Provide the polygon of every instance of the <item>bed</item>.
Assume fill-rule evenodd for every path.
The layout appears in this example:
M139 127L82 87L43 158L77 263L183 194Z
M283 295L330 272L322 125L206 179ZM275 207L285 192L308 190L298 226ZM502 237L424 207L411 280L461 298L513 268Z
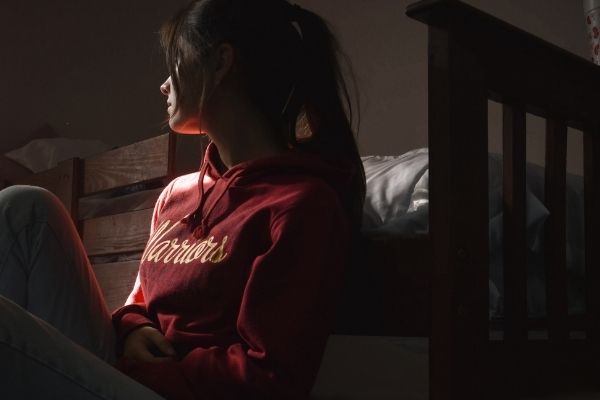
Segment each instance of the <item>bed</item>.
M354 262L349 265L334 332L350 342L353 336L387 336L391 347L407 349L406 342L392 342L396 336L429 338L409 346L418 364L428 370L428 388L409 398L454 399L513 398L518 396L599 391L600 329L600 241L594 234L600 227L600 67L595 65L463 3L452 0L424 0L407 6L407 15L428 25L429 134L426 224L408 224L410 231L364 231ZM110 308L121 304L130 291L148 233L151 209L162 187L173 177L196 170L206 144L201 138L165 134L88 158L67 160L52 169L11 182L44 186L58 195L74 217ZM542 195L547 214L539 227L545 244L543 249L546 302L544 313L532 316L528 304L528 195L525 138L527 112L546 119L545 164ZM567 253L567 196L570 186L566 171L566 146L567 126L584 132L584 172L579 182L584 223L582 241L584 307L576 312L569 312ZM490 308L490 217L490 161L501 158L502 188L499 199L503 230L501 250L503 290L501 315L492 315ZM503 156L488 155L488 99L503 104ZM410 368L398 372L397 381L422 379L409 374ZM325 390L320 398L343 398Z

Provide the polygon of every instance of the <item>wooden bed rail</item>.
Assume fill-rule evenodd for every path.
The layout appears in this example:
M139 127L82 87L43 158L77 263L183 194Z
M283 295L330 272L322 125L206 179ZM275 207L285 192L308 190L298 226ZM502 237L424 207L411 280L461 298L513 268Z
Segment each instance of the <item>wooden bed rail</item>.
M457 0L423 0L408 6L406 12L408 16L429 25L431 29L439 29L452 34L454 42L476 55L480 67L485 70L485 79L489 96L492 100L502 103L519 102L525 106L525 111L543 118L551 117L563 121L568 125L579 130L597 129L600 124L600 116L598 109L600 94L596 89L600 84L599 67L591 62L505 22Z
M82 175L83 179L80 195L84 196L133 184L155 180L169 180L182 173L197 170L202 155L204 151L204 141L194 136L179 135L167 133L125 146L84 159Z
M177 176L196 171L199 166L207 142L195 135L178 135L170 133L157 136L83 160L82 165L82 176L79 199L89 196L93 197L96 193L117 190L132 185L152 186L152 191L147 193L148 198L155 201L164 185ZM103 291L109 308L114 309L123 303L133 286L139 263L139 259L148 239L153 202L146 201L144 206L133 209L122 210L110 215L100 215L84 220L79 219L80 230L85 247ZM128 254L127 261L106 261L114 257Z
M490 397L484 390L491 371L488 356L497 351L488 342L488 250L487 99L503 103L504 190L505 330L499 373L506 376L506 386L520 390L530 383L518 377L530 360L527 356L533 347L528 340L525 220L526 215L525 200L525 114L530 113L546 119L546 148L545 203L550 213L545 226L545 249L547 288L548 341L542 344L549 364L544 369L543 384L551 388L554 378L563 379L561 367L582 356L581 368L588 368L598 355L600 326L600 270L598 231L600 227L600 68L592 63L457 0L424 0L408 6L406 15L429 25L429 143L430 165L430 236L433 248L432 313L430 344L430 399L478 399ZM584 131L586 309L588 320L586 341L570 342L567 310L566 233L566 214L565 195L567 126Z
M175 149L175 136L167 134L163 134L143 141L111 150L86 159L83 168L83 179L81 191L81 195L84 196L98 192L167 176L169 172L169 162L173 158L171 154Z
M136 255L142 251L148 238L153 201L146 201L134 209L125 208L117 211L113 208L110 215L100 214L83 218L79 212L79 204L83 200L105 195L116 196L120 193L128 193L138 186L142 188L153 188L146 194L149 200L156 200L161 188L174 177L197 170L206 145L206 141L194 135L163 134L84 159L72 159L61 162L57 167L24 178L11 184L25 184L43 187L56 194L70 212L78 230L105 294L108 306L113 309L123 302L130 291L134 281L139 261L135 261ZM105 261L125 254L132 260L121 262ZM102 261L98 263L99 256Z

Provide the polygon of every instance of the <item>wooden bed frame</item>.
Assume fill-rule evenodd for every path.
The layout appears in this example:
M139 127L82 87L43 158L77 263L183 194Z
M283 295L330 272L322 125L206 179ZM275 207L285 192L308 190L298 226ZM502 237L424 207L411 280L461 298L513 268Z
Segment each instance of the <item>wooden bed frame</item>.
M83 242L110 309L114 309L123 304L133 286L142 253L148 239L153 206L164 186L175 177L198 170L207 141L197 136L168 134L163 134L155 137L84 159L71 159L62 162L55 168L25 177L13 183L40 186L55 193L70 212ZM148 190L147 200L135 208L118 208L110 215L100 214L84 219L80 217L79 203L100 196L115 196L141 189ZM116 261L118 256L127 261Z
M516 393L598 389L600 306L599 239L593 235L600 227L600 67L458 1L426 0L408 6L407 15L428 25L429 83L430 231L432 260L431 269L430 397L434 399L489 398L493 394L500 398L511 398ZM548 340L530 340L526 298L525 184L525 116L527 112L546 119L546 144L545 205L551 213L545 225L547 308ZM503 104L503 163L505 317L503 340L490 341L488 315L488 239L487 110L488 98ZM567 126L580 130L584 136L586 311L583 327L585 338L571 338L571 332L583 328L574 325L567 312L565 179Z
M429 235L416 237L388 236L363 238L357 261L349 266L335 332L349 334L409 336L430 336L430 399L454 399L514 398L519 394L598 390L600 343L600 240L593 235L600 227L600 67L456 0L424 0L408 6L407 15L428 25L429 83L430 229ZM78 219L77 205L81 198L143 182L160 190L172 177L196 170L205 145L201 139L166 134L87 159L65 161L56 168L18 182L47 187L61 198L77 223L90 258L114 254L133 254L132 262L92 263L111 308L122 303L132 287L140 255L147 239L152 209L125 210L121 213L84 220ZM525 117L527 112L547 119L545 203L551 214L545 226L547 290L548 295L547 318L542 321L528 320L526 298L525 185ZM488 98L503 104L505 314L502 340L491 340L488 310L488 119ZM568 126L584 132L586 316L574 317L567 314L565 219L566 136ZM528 333L533 327L547 329L548 339L531 340Z

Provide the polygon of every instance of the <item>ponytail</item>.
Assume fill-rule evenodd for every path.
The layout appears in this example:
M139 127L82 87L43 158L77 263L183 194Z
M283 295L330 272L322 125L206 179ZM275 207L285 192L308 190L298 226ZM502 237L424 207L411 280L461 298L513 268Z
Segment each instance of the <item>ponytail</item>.
M322 18L314 13L297 5L289 5L289 15L291 22L296 22L300 28L301 46L299 61L299 71L291 96L289 108L284 116L292 146L304 151L315 153L332 164L353 170L352 180L341 195L353 222L359 227L362 218L365 195L365 173L353 133L352 126L353 115L350 97L337 57L342 55L339 44Z

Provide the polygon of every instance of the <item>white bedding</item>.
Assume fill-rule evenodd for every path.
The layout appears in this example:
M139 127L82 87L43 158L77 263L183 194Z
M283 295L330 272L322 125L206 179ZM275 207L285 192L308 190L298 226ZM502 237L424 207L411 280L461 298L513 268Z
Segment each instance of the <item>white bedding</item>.
M413 234L426 233L428 229L428 149L424 148L411 151L399 156L368 156L362 158L367 179L367 193L364 212L363 229L366 233L390 233ZM526 217L528 248L528 309L530 316L537 317L545 315L545 295L542 240L544 223L550 213L543 204L544 178L544 168L533 164L527 164ZM582 313L584 300L583 295L583 180L582 176L568 175L567 180L567 260L569 279L569 313ZM502 268L502 161L501 155L489 154L489 179L490 274L490 317L502 316L503 275Z

